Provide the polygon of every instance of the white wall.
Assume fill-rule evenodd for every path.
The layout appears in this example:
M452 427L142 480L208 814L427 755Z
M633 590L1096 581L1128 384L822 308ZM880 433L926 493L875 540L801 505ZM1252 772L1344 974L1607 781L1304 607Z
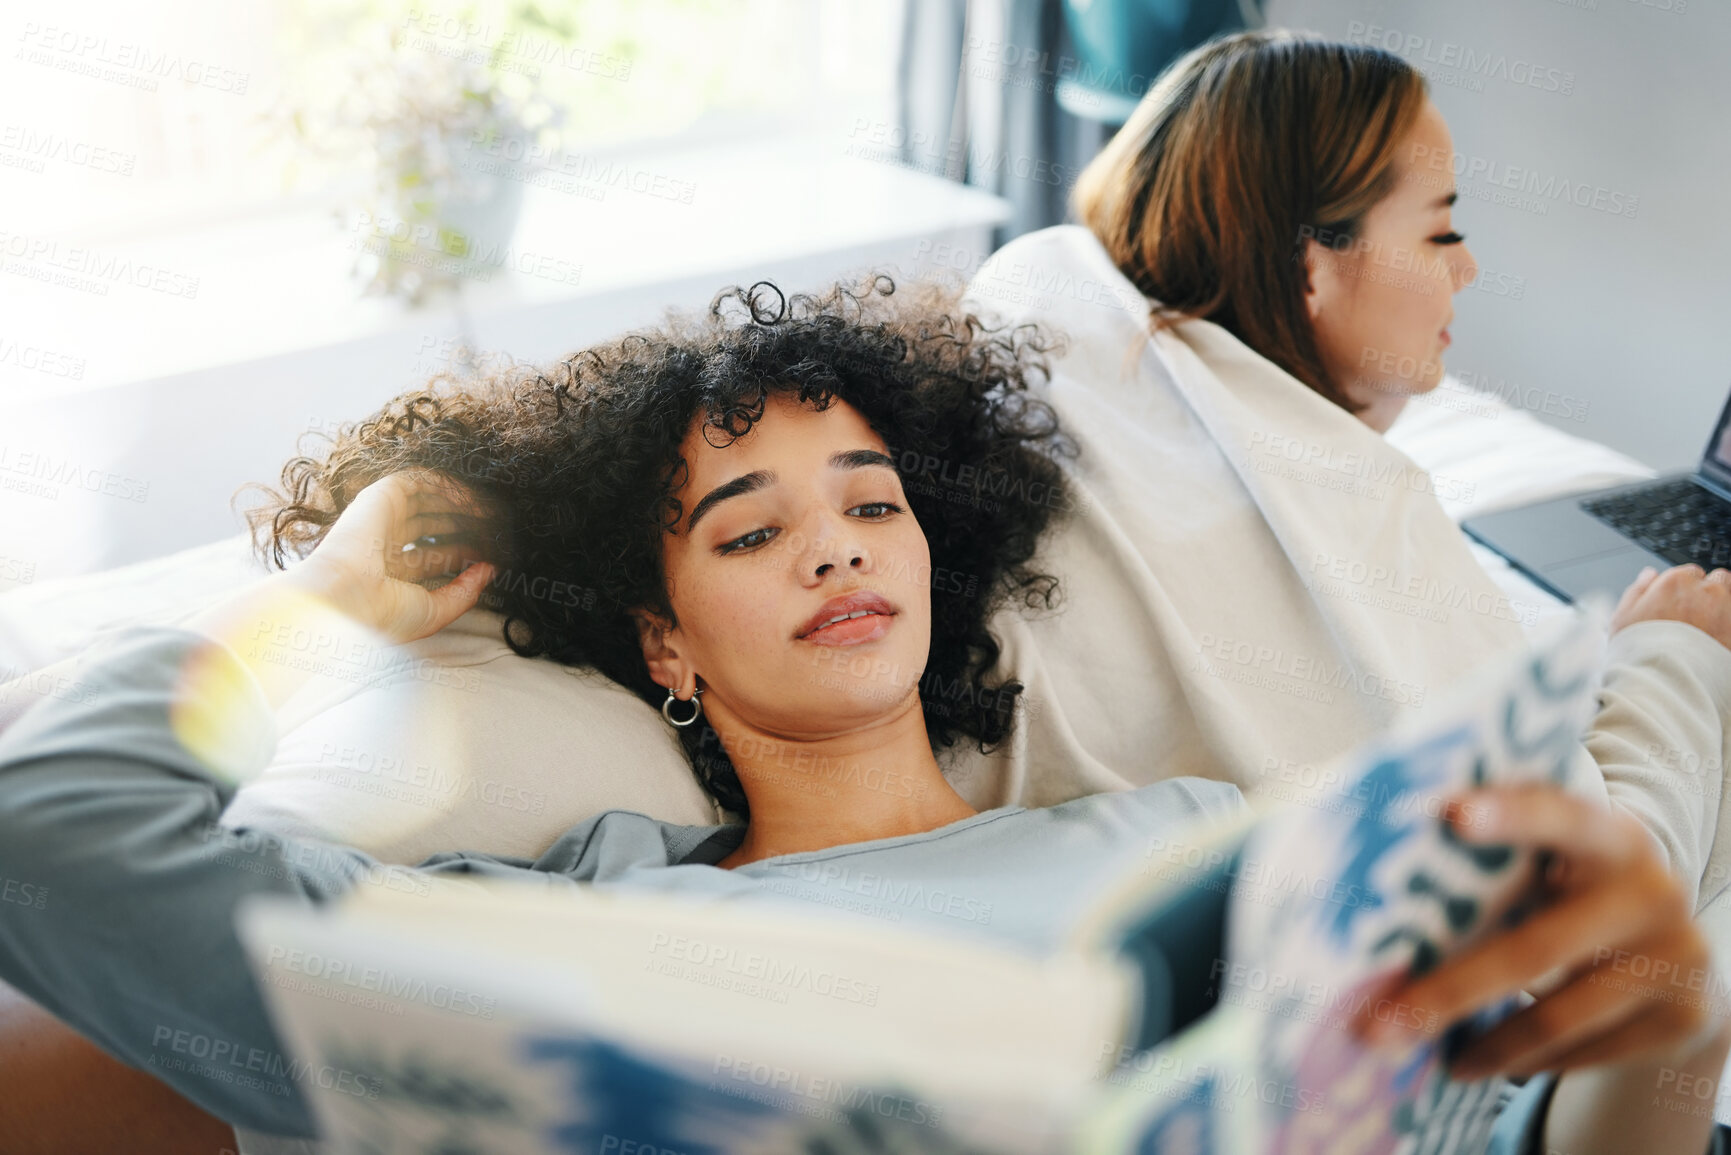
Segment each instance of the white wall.
M1268 0L1268 22L1352 40L1375 35L1372 26L1431 76L1431 94L1452 128L1457 154L1495 164L1496 179L1522 181L1512 166L1598 192L1601 205L1638 197L1633 218L1541 197L1546 211L1478 199L1497 190L1484 176L1460 180L1463 196L1455 219L1482 267L1525 280L1521 300L1472 289L1459 295L1449 365L1519 390L1547 420L1664 468L1693 466L1731 383L1731 215L1726 209L1731 170L1731 4L1723 0ZM1488 60L1475 85L1458 65L1470 50L1475 64ZM1526 77L1537 69L1538 87L1501 77Z

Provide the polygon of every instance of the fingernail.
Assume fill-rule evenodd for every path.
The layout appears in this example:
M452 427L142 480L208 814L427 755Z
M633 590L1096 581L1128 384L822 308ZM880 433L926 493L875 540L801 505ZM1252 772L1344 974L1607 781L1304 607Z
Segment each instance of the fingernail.
M1495 834L1503 817L1503 808L1498 802L1488 799L1476 799L1463 804L1461 812L1454 820L1455 827L1464 832L1474 832L1484 834Z
M1447 1073L1450 1078L1459 1081L1476 1081L1496 1073L1499 1064L1494 1056L1485 1053L1478 1042L1465 1047L1447 1063Z
M1406 1024L1394 1021L1379 1021L1376 1026L1376 1033L1366 1041L1374 1048L1397 1055L1409 1052L1415 1048L1423 1045L1428 1041L1425 1033Z
M1453 1081L1466 1082L1478 1081L1491 1073L1491 1069L1480 1061L1460 1059L1448 1067L1448 1075Z
M1373 1047L1386 1047L1398 1037L1396 1027L1388 1021L1371 1018L1363 1028L1361 1037L1364 1042Z

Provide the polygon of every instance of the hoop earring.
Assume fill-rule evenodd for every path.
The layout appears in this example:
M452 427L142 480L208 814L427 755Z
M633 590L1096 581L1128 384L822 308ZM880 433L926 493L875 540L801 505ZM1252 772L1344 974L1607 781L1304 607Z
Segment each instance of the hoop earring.
M694 708L690 716L683 720L678 720L673 717L671 710L672 704L677 700L673 689L669 688L667 699L662 703L661 712L668 723L681 729L692 724L702 715L702 708L697 696L703 693L701 689L694 690L693 698L689 700Z

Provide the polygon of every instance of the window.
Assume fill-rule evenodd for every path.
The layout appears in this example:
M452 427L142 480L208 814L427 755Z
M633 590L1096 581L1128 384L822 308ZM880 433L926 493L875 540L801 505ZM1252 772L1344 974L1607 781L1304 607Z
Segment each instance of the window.
M12 22L13 55L0 74L0 189L8 206L6 231L95 241L116 241L272 212L333 206L363 190L369 180L368 117L375 127L395 110L465 85L531 113L530 133L540 151L618 151L815 129L842 134L854 118L893 116L899 0L483 0L259 0L242 6L209 0L77 0L41 6Z

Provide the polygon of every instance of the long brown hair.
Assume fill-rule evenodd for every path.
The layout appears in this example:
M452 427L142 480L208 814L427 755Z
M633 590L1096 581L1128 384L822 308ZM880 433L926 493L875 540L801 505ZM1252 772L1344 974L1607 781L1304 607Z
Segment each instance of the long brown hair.
M1323 367L1305 304L1308 276L1303 257L1309 237L1337 248L1356 238L1366 213L1392 187L1397 146L1411 129L1427 97L1424 78L1401 58L1376 47L1326 41L1306 34L1257 29L1209 42L1177 60L1161 75L1124 126L1079 176L1071 201L1076 216L1101 241L1120 270L1157 305L1160 324L1188 315L1216 322L1326 398L1356 411Z

